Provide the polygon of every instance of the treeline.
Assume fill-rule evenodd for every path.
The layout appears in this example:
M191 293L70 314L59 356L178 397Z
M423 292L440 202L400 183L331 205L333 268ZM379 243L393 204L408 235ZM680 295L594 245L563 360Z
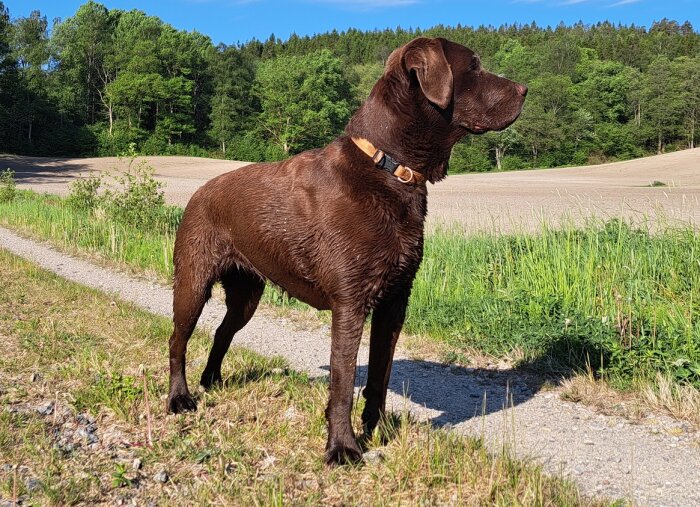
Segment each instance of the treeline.
M438 26L431 29L333 32L281 41L272 35L268 40L230 46L214 46L210 38L199 33L181 31L141 11L112 10L89 0L70 18L50 24L37 10L27 17L13 18L0 0L0 152L42 155L114 155L134 147L143 154L183 154L217 156L246 160L274 160L323 144L339 134L353 111L368 94L391 50L418 36L445 37L475 49L488 69L529 85L530 91L521 120L505 132L469 137L454 149L451 171L481 171L589 163L694 147L698 140L700 106L700 36L689 23L662 20L647 28L605 23L542 28L534 24L493 27Z

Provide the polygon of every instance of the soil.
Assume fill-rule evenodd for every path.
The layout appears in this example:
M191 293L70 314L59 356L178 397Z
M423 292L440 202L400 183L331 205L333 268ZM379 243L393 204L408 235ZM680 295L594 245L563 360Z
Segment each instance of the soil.
M488 231L537 230L543 221L556 224L568 219L578 224L592 216L602 218L623 217L636 222L649 221L654 224L677 221L689 222L696 226L700 223L700 148L634 160L590 166L495 173L453 175L434 185L429 185L429 226L458 224L467 232ZM126 162L113 157L102 158L70 159L10 156L0 156L0 168L9 167L15 171L20 188L30 188L43 192L66 194L71 181L83 172L113 170L115 166L126 167ZM156 177L165 183L166 199L171 203L184 206L197 188L215 176L248 165L244 162L178 156L174 157L145 157L155 171Z

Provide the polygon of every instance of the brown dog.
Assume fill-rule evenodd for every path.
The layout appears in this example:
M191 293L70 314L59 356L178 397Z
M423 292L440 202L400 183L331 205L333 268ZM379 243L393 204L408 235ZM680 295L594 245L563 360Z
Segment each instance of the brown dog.
M365 431L371 433L383 413L394 349L402 326L413 280L422 259L427 190L426 180L433 183L445 177L452 146L467 134L503 129L513 123L520 113L528 88L483 70L473 51L444 39L418 38L391 53L384 74L346 127L346 134L324 148L307 151L280 163L258 163L214 178L197 191L190 201L177 234L174 256L174 331L170 339L170 389L167 409L175 413L197 409L185 379L185 353L187 344L214 283L221 280L226 294L227 313L215 335L214 343L200 382L206 389L221 382L221 362L234 336L252 317L267 280L287 291L290 295L321 310L332 310L332 341L326 462L361 459L350 420L357 354L365 318L372 312L369 368L362 419Z

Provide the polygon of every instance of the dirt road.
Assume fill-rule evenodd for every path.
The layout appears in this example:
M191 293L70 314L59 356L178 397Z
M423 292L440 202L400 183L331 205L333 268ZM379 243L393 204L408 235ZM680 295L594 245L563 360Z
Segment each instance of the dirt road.
M700 149L690 150L635 160L602 165L501 173L454 175L435 185L429 185L429 225L444 224L460 224L467 231L486 230L507 231L515 229L536 230L543 219L556 223L567 217L577 222L592 215L605 218L621 216L634 220L642 220L646 217L655 222L661 217L700 224ZM84 172L110 170L120 163L117 158L54 159L35 157L0 156L0 169L8 167L14 170L21 188L32 188L38 191L65 194L71 181ZM166 197L169 202L184 206L197 188L216 175L245 166L246 162L239 162L189 157L147 157L148 163L154 167L157 178L166 183Z

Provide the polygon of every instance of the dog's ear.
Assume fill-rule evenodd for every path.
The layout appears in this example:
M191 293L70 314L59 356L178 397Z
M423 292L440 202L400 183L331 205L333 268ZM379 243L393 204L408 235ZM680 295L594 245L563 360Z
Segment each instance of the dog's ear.
M430 101L443 109L447 108L452 100L453 90L453 76L451 68L445 56L443 47L439 40L422 38L414 41L406 50L404 60L408 71L415 70L419 83L424 94Z

